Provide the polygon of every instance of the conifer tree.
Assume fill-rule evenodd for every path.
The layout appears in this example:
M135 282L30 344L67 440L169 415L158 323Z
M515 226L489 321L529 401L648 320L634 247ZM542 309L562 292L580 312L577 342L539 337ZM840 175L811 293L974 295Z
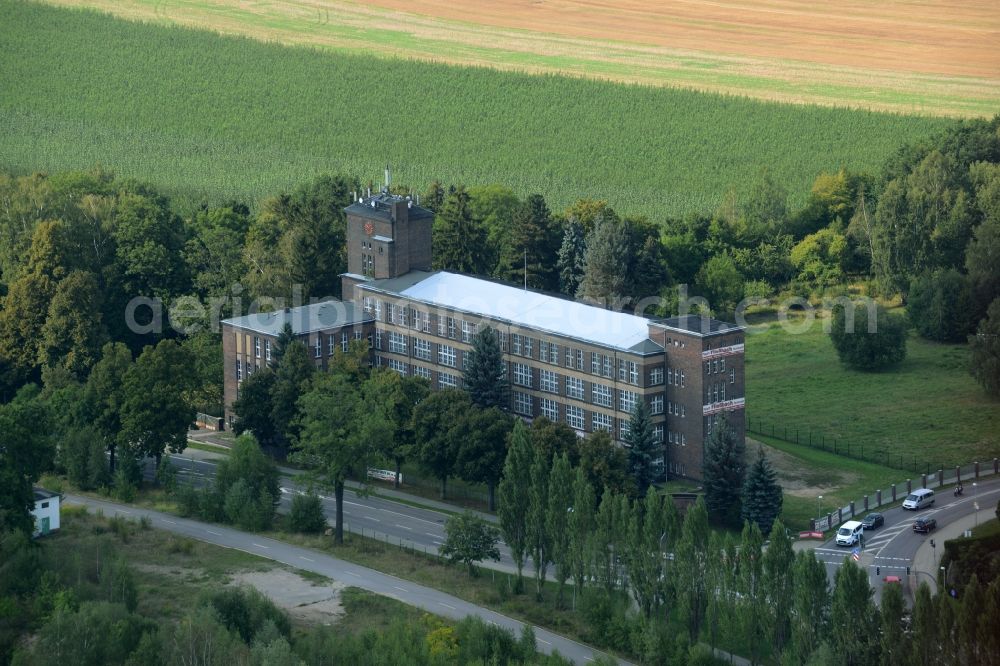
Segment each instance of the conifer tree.
M295 341L295 335L292 327L290 323L286 321L283 326L273 346L271 358L269 364L272 369L277 369L285 352L290 344Z
M639 399L635 404L630 419L630 428L625 440L629 448L628 453L629 471L635 482L636 490L639 497L644 496L649 488L659 478L656 463L663 455L663 446L655 440L649 409L644 400Z
M743 520L752 522L757 524L763 534L769 533L777 517L781 511L783 500L782 490L776 479L776 474L765 455L763 448L759 447L757 460L751 467L743 487L742 500L742 514Z
M474 404L484 408L496 407L506 411L509 405L507 376L503 355L497 340L496 330L487 326L480 329L474 337L463 375L463 384Z
M596 220L594 229L586 238L585 270L577 292L579 298L600 303L614 304L629 296L627 270L630 263L630 240L627 226L610 210Z
M741 516L740 503L745 474L745 445L743 441L739 441L727 420L723 418L713 430L706 445L703 473L706 505L711 519L720 524L731 526L737 525Z
M464 187L458 187L447 196L436 216L433 227L434 263L435 268L470 274L486 274L487 233L481 224L473 218L470 206L470 197Z
M572 296L576 294L584 274L586 245L583 227L576 219L570 219L566 225L557 260L557 267L559 274L559 288L562 293Z
M526 428L522 420L516 419L512 430L511 441L504 467L503 476L499 486L499 497L498 516L505 541L509 548L517 569L517 591L523 590L523 577L522 573L528 546L527 518L529 506L529 489L531 485L531 470L533 455Z

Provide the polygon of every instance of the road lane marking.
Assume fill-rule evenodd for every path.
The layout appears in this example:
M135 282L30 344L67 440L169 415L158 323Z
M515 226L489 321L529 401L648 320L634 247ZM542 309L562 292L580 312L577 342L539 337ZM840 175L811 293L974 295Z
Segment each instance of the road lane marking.
M450 605L443 602L438 602L438 604L443 606L451 610L457 610L456 607Z
M440 534L428 533L426 533L424 534L433 538L437 538L440 537Z
M206 529L207 532L214 535L219 536L221 536L221 533L211 530Z
M166 519L163 519L163 522L170 524L177 525L177 522L175 521L170 520Z
M396 524L394 526L412 531L412 528L404 525Z
M300 556L300 559L310 562L315 562L314 560L303 556Z
M359 578L364 577L359 574L351 571L346 571L347 575L351 575Z
M406 593L409 591L405 589L397 586L393 586L393 589L399 590L400 591Z
M545 640L541 638L537 638L538 641L545 644L550 646L552 645L551 642Z
M252 545L259 548L266 549L270 549L268 548L270 547L266 546L252 542Z

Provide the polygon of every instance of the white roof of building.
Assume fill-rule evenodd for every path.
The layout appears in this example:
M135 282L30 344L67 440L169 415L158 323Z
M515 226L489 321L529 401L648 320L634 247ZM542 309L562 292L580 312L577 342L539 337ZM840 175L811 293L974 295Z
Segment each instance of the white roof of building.
M422 274L422 279L394 284L395 280L387 280L363 285L399 294L408 298L444 308L472 313L494 321L502 321L558 335L628 351L640 343L656 344L649 340L649 320L643 317L615 311L469 276L441 271Z

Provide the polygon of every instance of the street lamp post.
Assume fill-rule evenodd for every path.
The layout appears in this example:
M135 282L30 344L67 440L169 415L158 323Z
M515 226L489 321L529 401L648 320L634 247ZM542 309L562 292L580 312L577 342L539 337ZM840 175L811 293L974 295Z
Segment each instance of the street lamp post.
M975 519L975 526L978 527L978 517L979 507L977 497L977 483L973 481L973 503Z
M820 495L817 498L817 523L818 525L818 521L821 516L821 502L824 496Z

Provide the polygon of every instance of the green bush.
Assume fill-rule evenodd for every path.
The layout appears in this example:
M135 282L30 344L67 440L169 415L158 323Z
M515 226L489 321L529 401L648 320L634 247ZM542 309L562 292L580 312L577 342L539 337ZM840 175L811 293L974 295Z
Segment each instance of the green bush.
M296 494L293 498L289 518L289 526L292 531L304 533L320 533L326 529L327 524L321 499L318 495L312 494L300 495Z
M910 321L918 334L927 339L942 342L964 342L968 334L973 331L976 323L972 317L973 307L972 289L967 278L954 269L942 269L915 277L911 282L907 300L907 309Z
M879 370L899 363L906 357L906 327L901 319L886 312L884 308L873 303L869 305L851 303L847 304L840 303L834 309L830 332L831 341L842 363L859 370ZM875 322L870 326L871 311L875 313Z
M216 612L221 623L230 630L237 632L245 643L252 644L257 636L269 625L273 627L281 637L288 638L291 634L291 628L288 616L269 599L256 589L249 587L233 588L231 587L209 593L203 601Z

